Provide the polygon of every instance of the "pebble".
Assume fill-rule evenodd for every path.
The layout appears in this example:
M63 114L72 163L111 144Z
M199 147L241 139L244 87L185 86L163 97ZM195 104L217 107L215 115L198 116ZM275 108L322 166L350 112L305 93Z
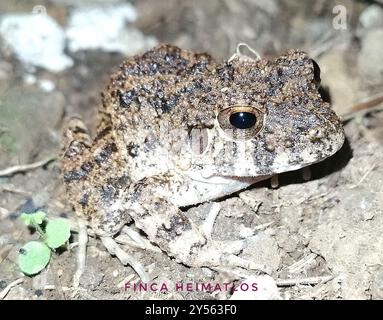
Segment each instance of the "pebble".
M120 52L126 55L131 55L143 50L148 49L156 44L156 40L152 37L145 36L138 30L128 25L130 23L136 20L137 16L136 9L128 3L110 6L86 7L75 8L70 15L66 32L69 50L73 52L81 50L100 50L108 52Z
M49 80L45 79L40 79L42 80L39 80L38 84L41 89L46 92L50 92L54 91L56 87L55 83Z
M378 28L382 28L383 26L383 11L382 7L376 4L374 4L369 6L365 9L363 11L360 15L359 17L359 21L362 27L366 29Z
M65 35L63 29L49 15L28 13L29 14L11 14L3 16L0 21L0 34L3 38L5 44L18 58L24 64L43 68L53 72L59 72L73 65L73 60L64 53L65 45Z
M366 34L361 40L361 50L358 56L358 66L360 74L364 76L367 80L372 82L381 83L382 78L383 74L383 29L373 29Z

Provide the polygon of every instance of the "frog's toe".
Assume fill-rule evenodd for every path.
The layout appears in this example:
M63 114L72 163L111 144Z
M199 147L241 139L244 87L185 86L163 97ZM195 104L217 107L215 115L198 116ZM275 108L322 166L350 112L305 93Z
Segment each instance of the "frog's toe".
M130 255L121 248L112 237L101 237L102 242L110 254L114 255L120 260L123 265L130 265L136 272L140 277L142 282L149 282L150 280L149 274L146 271L144 266L137 260L131 255Z

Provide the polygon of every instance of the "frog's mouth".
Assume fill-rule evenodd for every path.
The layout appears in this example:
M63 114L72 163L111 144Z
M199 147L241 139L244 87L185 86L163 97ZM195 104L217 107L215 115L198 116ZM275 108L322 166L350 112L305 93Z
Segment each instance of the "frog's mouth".
M336 153L344 145L345 135L341 126L339 129L327 134L319 140L312 140L308 137L304 136L296 139L294 144L289 147L285 147L284 145L278 146L272 151L266 149L264 141L246 142L242 142L236 145L235 153L225 152L213 154L212 150L217 152L218 147L208 149L206 152L198 157L193 158L192 166L189 170L188 176L196 180L204 181L207 180L212 183L220 183L220 179L226 180L235 177L239 177L244 178L248 177L252 179L256 178L262 180L273 175L300 169L322 161Z
M226 175L222 175L214 173L209 173L205 171L188 171L184 173L190 178L195 181L197 181L212 184L226 184L236 182L245 184L250 185L260 181L265 180L271 177L271 175L251 176L244 176Z

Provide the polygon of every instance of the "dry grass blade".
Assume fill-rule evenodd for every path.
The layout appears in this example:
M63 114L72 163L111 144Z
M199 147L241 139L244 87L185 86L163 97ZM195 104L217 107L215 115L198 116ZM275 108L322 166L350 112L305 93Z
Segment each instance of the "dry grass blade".
M0 177L9 176L19 172L22 172L30 170L43 166L52 161L56 159L56 157L55 156L51 156L47 158L37 162L29 164L12 166L2 170L0 170Z

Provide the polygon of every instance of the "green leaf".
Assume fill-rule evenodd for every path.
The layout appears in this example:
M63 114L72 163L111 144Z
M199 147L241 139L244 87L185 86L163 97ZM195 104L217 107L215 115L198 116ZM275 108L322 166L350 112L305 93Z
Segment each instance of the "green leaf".
M28 226L32 226L41 225L43 222L46 216L46 214L45 213L41 211L38 211L34 213L22 213L20 217L21 220Z
M51 251L48 246L41 242L36 241L32 241L25 244L20 250L18 261L20 267L23 273L28 275L32 275L36 274L46 267L49 262L51 255Z
M53 249L55 249L61 246L66 243L70 236L70 226L68 220L62 219L57 219L53 220L49 220L46 226L45 233L45 241L48 246Z

